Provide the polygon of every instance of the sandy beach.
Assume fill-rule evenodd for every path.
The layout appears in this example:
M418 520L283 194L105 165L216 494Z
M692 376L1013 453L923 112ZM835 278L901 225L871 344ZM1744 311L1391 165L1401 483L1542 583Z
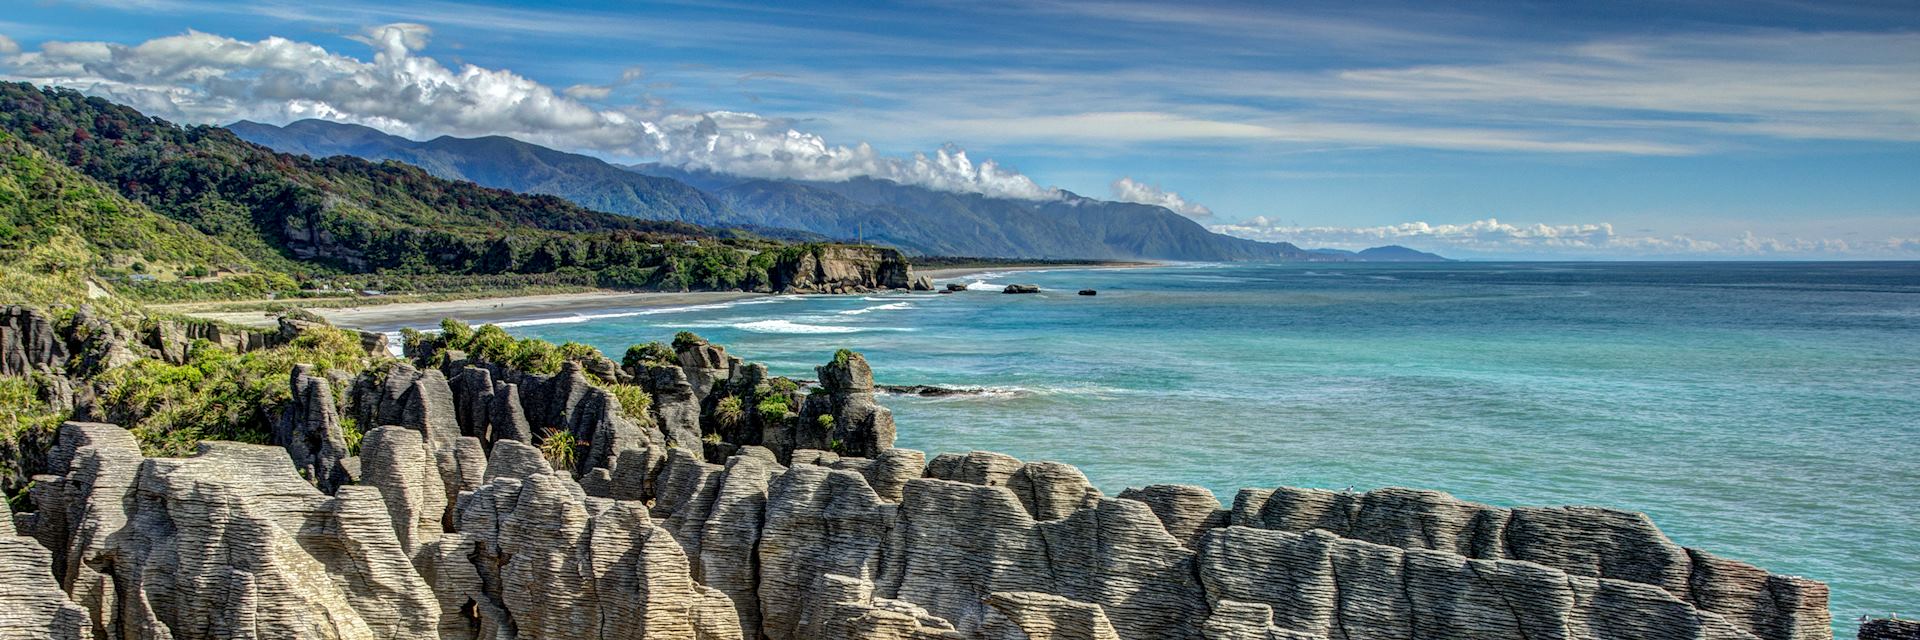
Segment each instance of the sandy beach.
M641 309L718 303L763 295L739 292L691 292L683 293L594 291L590 292L423 302L413 302L338 308L318 308L309 310L336 325L376 331L390 331L405 327L432 326L448 316L474 324L494 322L562 317L584 312L623 309ZM265 327L274 323L274 314L260 311L224 312L191 312L194 316Z

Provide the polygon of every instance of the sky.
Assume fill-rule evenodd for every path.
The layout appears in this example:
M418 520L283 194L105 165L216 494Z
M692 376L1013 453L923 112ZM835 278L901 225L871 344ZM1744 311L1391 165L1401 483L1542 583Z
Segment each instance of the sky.
M1033 200L1080 195L1163 205L1222 233L1336 249L1398 244L1465 258L1586 259L1920 259L1920 4L1748 0L1719 2L1200 3L931 1L902 3L560 2L533 3L372 0L5 0L0 17L0 78L75 87L177 122L227 124L242 118L278 124L309 117L359 123L409 137L505 135L620 162L657 161L760 177L836 180L869 175L937 189Z

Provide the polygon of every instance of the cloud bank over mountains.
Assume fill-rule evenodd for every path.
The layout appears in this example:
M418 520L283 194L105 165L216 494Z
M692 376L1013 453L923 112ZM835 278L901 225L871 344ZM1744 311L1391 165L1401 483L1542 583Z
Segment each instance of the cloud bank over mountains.
M1368 227L1296 226L1258 216L1239 223L1210 226L1214 232L1260 240L1293 242L1302 246L1356 249L1391 244L1404 244L1457 257L1508 258L1535 258L1560 255L1571 259L1612 258L1679 258L1704 256L1785 259L1845 255L1853 257L1910 258L1920 255L1920 237L1860 240L1760 237L1749 230L1718 239L1697 238L1689 235L1639 235L1618 233L1612 224L1519 225L1488 218L1464 224L1433 224L1418 222Z
M630 68L616 85L576 85L559 91L512 71L465 64L453 69L423 54L432 32L426 25L399 23L372 28L352 38L374 49L371 62L333 52L318 45L274 37L252 42L196 31L130 45L105 42L45 42L38 51L20 52L12 41L0 41L0 68L8 78L67 86L134 106L149 114L184 122L224 124L242 119L282 122L313 118L361 124L409 137L503 135L563 149L588 150L619 157L656 158L668 164L756 177L835 181L865 176L947 191L1032 200L1057 198L1061 193L990 159L975 160L956 145L906 157L884 156L866 144L838 145L796 128L792 121L749 113L723 111L701 112L637 106L599 106L586 103L640 77Z
M1211 218L1214 214L1211 209L1199 203L1189 201L1177 193L1164 190L1159 187L1134 180L1130 177L1122 177L1111 184L1111 199L1118 201L1160 206L1190 218L1203 219Z

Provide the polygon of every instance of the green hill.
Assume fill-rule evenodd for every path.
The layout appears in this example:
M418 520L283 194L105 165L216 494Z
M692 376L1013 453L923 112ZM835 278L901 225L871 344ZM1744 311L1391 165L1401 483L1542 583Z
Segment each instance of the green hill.
M40 151L43 159L54 159L125 197L111 202L142 205L155 216L122 215L98 224L146 225L128 241L140 243L167 267L192 262L210 273L223 269L282 274L309 284L357 274L408 276L385 280L418 287L471 288L475 286L592 285L637 288L749 288L766 283L764 265L750 263L750 256L779 244L743 231L710 229L681 222L647 220L593 211L553 196L527 195L434 177L416 166L343 157L316 159L273 152L217 127L181 127L121 105L70 90L0 82L0 131ZM84 237L88 222L72 217L28 228L43 236L65 226ZM236 297L231 293L174 290L167 297ZM160 247L200 246L205 255L170 255ZM121 258L101 262L104 269L132 268L132 262ZM31 155L18 145L3 155L8 162ZM163 218L180 224L156 227Z

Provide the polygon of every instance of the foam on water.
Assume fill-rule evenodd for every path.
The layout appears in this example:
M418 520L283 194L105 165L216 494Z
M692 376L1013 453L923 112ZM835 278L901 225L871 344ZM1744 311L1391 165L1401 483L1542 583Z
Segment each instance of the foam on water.
M908 302L895 302L875 306L838 312L839 315L862 315L877 311L896 310L913 309L914 305Z

